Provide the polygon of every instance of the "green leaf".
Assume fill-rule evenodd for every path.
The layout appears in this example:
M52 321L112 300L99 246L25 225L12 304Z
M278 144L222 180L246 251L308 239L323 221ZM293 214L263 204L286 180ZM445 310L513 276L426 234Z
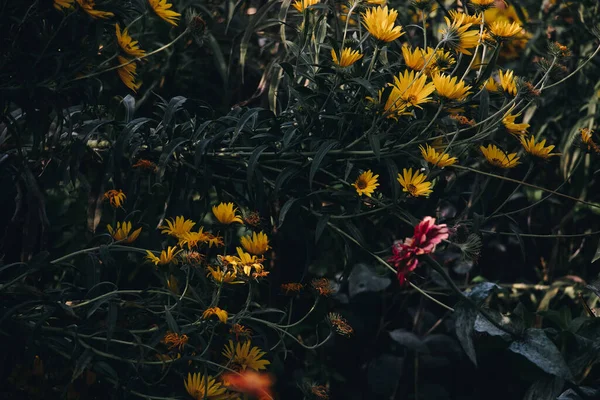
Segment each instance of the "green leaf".
M239 135L246 125L251 119L255 119L260 112L265 110L261 108L255 108L247 111L239 120L235 128L233 136L229 145L233 145L237 139Z
M135 99L132 95L128 94L125 98L123 98L122 102L125 108L126 113L125 118L125 123L129 123L133 117L135 109L135 105L136 103Z
M291 198L283 205L279 213L278 226L279 229L282 226L284 221L287 214L290 209L298 199L292 198Z
M176 96L171 99L168 104L166 108L162 123L164 129L167 130L170 126L170 124L175 114L187 100L187 98L180 96Z
M417 335L404 329L397 329L389 332L390 338L402 346L407 348L407 349L421 353L429 353L429 349Z
M324 215L320 216L317 222L315 232L315 243L318 243L319 239L323 232L330 218L330 214L322 214Z
M312 185L313 179L327 153L337 145L337 141L333 140L327 140L322 143L320 147L317 151L315 156L311 164L309 176L309 186L312 191Z
M244 81L243 77L246 75L244 73L246 57L250 40L255 31L257 27L267 15L270 9L280 2L276 0L271 0L262 6L253 16L249 22L243 35L240 44L240 57L239 62L241 69L242 82Z
M477 310L470 305L460 301L455 307L455 331L458 339L463 349L471 361L477 366L477 359L473 340L474 326L477 315Z
M566 379L571 379L571 373L561 353L554 343L550 340L543 329L530 328L525 331L524 339L515 341L509 345L508 350L523 356L543 371L551 375Z
M173 317L168 307L165 304L165 316L167 325L170 331L177 333L180 333L180 329L177 323Z
M166 168L167 162L171 156L179 146L188 141L188 139L184 137L177 137L171 140L164 150L159 159L159 166L158 175L159 179L163 178Z
M77 361L72 375L71 382L73 382L80 376L90 363L93 357L93 353L91 349L87 348L80 356Z
M394 201L398 199L400 195L400 185L397 180L398 173L399 173L397 165L391 158L384 158L384 162L386 166L388 173L391 190L392 188L392 193Z
M595 254L591 262L594 263L600 259L600 242L599 240L598 245Z
M482 121L486 119L488 117L489 111L489 95L488 91L484 89L484 90L481 91L480 98L480 103L478 117L478 121Z
M247 181L250 191L252 191L253 184L253 180L257 163L261 154L268 148L268 145L261 145L253 150L251 154L248 162L247 175Z
M528 390L523 399L524 400L556 400L557 396L561 394L564 384L564 379L556 377L549 377L547 376L543 378L538 380L531 385Z
M378 162L380 159L380 147L381 147L379 135L373 134L368 134L368 138L371 148L375 155Z

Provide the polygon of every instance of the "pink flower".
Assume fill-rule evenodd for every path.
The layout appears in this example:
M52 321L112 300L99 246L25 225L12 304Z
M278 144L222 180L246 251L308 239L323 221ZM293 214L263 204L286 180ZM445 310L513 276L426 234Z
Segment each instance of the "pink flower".
M387 260L396 267L398 280L401 285L405 283L407 275L418 267L419 262L417 256L432 253L438 244L449 237L449 231L446 224L435 225L435 218L427 216L414 228L414 234L412 238L406 238L404 242L400 241L395 242L392 249L393 255Z

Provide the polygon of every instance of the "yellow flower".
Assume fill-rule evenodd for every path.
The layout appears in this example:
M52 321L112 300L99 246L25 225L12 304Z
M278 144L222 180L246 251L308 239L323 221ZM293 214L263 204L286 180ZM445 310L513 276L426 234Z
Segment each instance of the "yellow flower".
M266 234L262 232L257 234L253 232L251 237L249 236L240 238L240 242L245 250L252 254L259 255L263 254L270 248L268 238Z
M494 21L489 28L490 33L498 40L504 40L512 37L522 32L522 27L516 22L510 23L506 21Z
M388 117L395 118L396 115L406 114L409 107L416 107L421 108L420 104L426 103L431 101L431 97L427 97L436 89L433 83L427 83L427 78L424 74L415 79L415 72L411 71L405 70L403 74L399 74L394 80L393 86L388 98L384 107L385 111L389 113ZM380 101L383 89L379 92Z
M527 135L527 129L531 126L526 123L515 123L515 119L521 115L520 113L515 115L511 115L512 107L507 114L503 117L502 122L504 126L508 131L509 133L517 135Z
M461 12L454 10L450 10L449 13L450 17L453 21L455 20L462 19L462 23L465 24L469 23L474 25L481 24L482 22L482 15L480 14L468 15L462 12Z
M165 220L166 225L162 225L158 227L161 231L162 234L166 234L170 235L179 239L183 239L185 234L191 232L191 230L195 225L196 223L188 219L186 219L182 216L178 216L174 219L170 219Z
M470 0L470 2L478 8L480 9L484 9L492 7L494 7L495 3L496 0Z
M588 151L593 149L596 153L600 153L600 146L594 142L593 137L592 139L593 131L593 130L586 128L581 128L580 130L582 143L587 146Z
M356 191L359 196L364 195L370 197L379 185L378 180L379 175L373 175L372 170L367 170L359 175L355 182L351 185L355 187Z
M429 60L429 57L426 57L423 49L418 47L411 51L408 45L402 45L402 53L406 66L411 69L418 71L422 70L424 66L426 61Z
M224 246L223 236L208 234L208 238L209 248L212 248L213 246L218 247Z
M425 148L420 145L419 147L421 151L422 156L424 160L433 165L442 168L453 165L458 161L456 157L450 157L447 153L441 152L438 153L435 148L431 147L428 143Z
M162 19L167 22L174 26L178 26L178 21L181 15L181 14L169 9L172 7L172 4L168 3L167 0L149 0L149 4L157 15Z
M496 146L490 143L487 148L483 146L480 146L480 149L488 162L494 166L501 168L514 168L518 163L519 157L516 157L516 153L507 154Z
M122 222L124 223L117 222L116 230L115 228L114 230L110 224L107 225L107 230L114 240L129 244L134 242L139 236L142 230L141 227L134 231L130 234L132 227L131 222Z
M146 250L147 254L146 259L151 262L155 264L156 266L161 265L166 265L172 262L176 264L178 262L174 257L183 250L176 251L176 246L173 247L169 246L166 251L162 250L159 257L155 256L150 250Z
M135 57L140 57L144 55L145 51L139 48L138 41L133 40L129 33L127 28L121 32L118 22L115 26L116 28L116 34L118 43L122 50L128 54Z
M211 376L204 376L198 373L192 374L188 373L187 380L184 380L184 386L189 395L195 400L229 400L238 398L238 394L227 392L227 389L222 382L218 382Z
M387 1L388 0L366 0L366 3L370 5L385 5Z
M550 145L545 147L546 140L545 139L540 142L535 143L535 139L532 135L528 140L526 136L520 136L519 139L522 145L526 152L536 157L547 159L552 156L558 156L561 154L555 153L549 153L554 149L555 145Z
M251 342L247 340L244 344L238 343L234 346L233 340L229 340L229 344L226 345L222 353L229 361L233 365L233 369L240 371L244 371L248 368L252 370L257 371L266 369L266 366L270 364L270 361L262 359L262 358L266 353L256 346L251 347Z
M403 188L403 192L408 192L411 196L415 197L422 196L428 197L431 192L432 194L431 183L432 182L426 181L426 176L418 171L415 171L414 176L412 168L408 169L403 168L403 174L398 173L397 179Z
M499 76L500 84L503 90L507 93L516 97L517 91L516 81L514 75L514 71L510 70L505 71L499 71Z
M104 195L104 199L108 199L111 205L115 208L121 207L123 202L125 201L126 197L126 196L121 189L117 190L112 189L107 191Z
M498 84L493 77L491 77L487 79L484 84L485 89L489 92L499 92L500 90L500 86L499 88Z
M296 0L292 5L297 11L301 13L307 8L310 6L317 4L321 1L319 0Z
M61 10L64 8L69 8L73 7L73 4L75 0L54 0L54 8L60 11Z
M76 0L77 2L84 11L93 18L97 18L104 19L114 16L115 15L111 12L100 11L94 9L95 5L95 0Z
M236 249L238 256L233 256L229 255L223 256L217 256L218 259L223 265L228 266L230 265L238 270L243 271L246 276L251 276L253 269L257 272L262 272L264 268L261 261L264 261L264 258L259 258L254 255L248 254L250 253L245 253L241 247L236 247Z
M447 69L455 63L455 58L448 52L446 52L442 49L438 49L435 53L433 48L429 47L425 50L416 47L412 52L407 45L403 45L402 52L405 64L410 69L418 71L424 70L424 73L428 76L434 75L436 73Z
M379 6L368 9L362 15L363 19L362 23L371 35L376 39L385 42L390 42L398 38L404 34L400 25L394 26L398 13L396 10L392 9L388 10L387 6L383 7Z
M179 246L183 247L183 245L187 245L188 249L196 248L199 243L205 243L209 241L209 234L202 231L204 230L203 226L196 232L186 232L182 234L179 238Z
M358 50L352 50L346 47L342 50L340 59L338 59L336 52L332 48L331 53L333 63L341 67L347 67L353 65L356 61L360 60L363 56Z
M135 83L137 72L137 65L133 62L124 57L119 55L117 58L117 60L120 66L117 70L118 75L122 82L131 90L135 93L142 86L142 82Z
M207 319L211 317L212 316L217 316L218 319L223 323L227 323L228 315L227 311L224 310L218 307L211 307L206 310L203 313L202 317L203 319Z
M221 203L217 206L213 206L212 209L213 213L219 222L226 225L236 222L242 224L244 224L240 216L236 214L237 208L234 208L234 203Z
M241 284L245 282L236 279L237 277L237 272L234 270L229 272L227 269L213 268L209 266L206 268L210 271L207 274L208 277L210 275L215 282L222 284L222 283L233 284Z
M470 86L466 86L464 81L457 82L458 78L447 75L441 74L437 74L432 78L437 94L442 98L446 100L454 100L461 101L465 99L468 94L471 93L467 91L472 87Z
M472 54L468 49L476 47L479 41L479 32L475 30L468 30L472 25L472 23L465 23L465 19L466 15L463 15L452 21L448 17L444 17L447 26L440 30L445 43L455 51L468 55Z

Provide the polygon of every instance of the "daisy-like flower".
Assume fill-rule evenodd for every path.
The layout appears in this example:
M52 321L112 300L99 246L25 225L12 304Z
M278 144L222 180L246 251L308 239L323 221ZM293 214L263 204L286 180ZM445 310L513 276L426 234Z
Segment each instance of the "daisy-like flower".
M311 282L311 286L316 290L319 295L324 296L326 297L332 295L334 291L331 285L331 282L326 278L320 278L318 279L313 279Z
M397 179L403 188L403 192L408 192L411 196L415 197L422 196L428 197L433 190L431 189L432 183L426 180L426 175L421 173L418 171L413 172L412 168L408 169L404 168L402 174L398 173Z
M245 394L257 399L261 399L265 400L274 398L271 388L273 385L273 380L269 374L247 370L236 373L228 372L223 373L222 380L227 387L231 389Z
M196 373L192 374L188 373L187 380L184 380L184 386L189 395L195 400L232 400L239 397L234 393L229 393L223 383L217 381L211 376L207 376Z
M520 136L519 139L522 145L526 152L533 156L538 157L543 159L547 159L552 156L559 156L559 153L550 153L555 147L554 145L550 145L545 147L546 141L545 139L535 144L535 139L533 135L529 137L529 139L525 136Z
M370 197L379 185L378 180L379 175L373 175L373 172L371 170L367 170L359 175L358 179L351 185L355 187L356 191L359 196L364 195Z
M162 234L167 234L177 238L182 239L186 233L189 233L196 223L188 219L186 219L182 216L178 216L174 219L169 219L165 220L166 225L158 226Z
M465 24L469 23L474 25L481 24L482 22L482 16L483 15L479 14L468 15L462 12L454 10L450 10L449 13L450 17L453 21L456 20L461 19L463 24Z
M196 248L199 244L208 242L210 237L208 233L203 232L203 226L196 232L191 232L193 231L183 233L179 238L178 246L182 247L186 244L189 250Z
M131 62L126 58L120 55L116 58L120 66L117 70L117 73L122 82L131 90L134 92L137 92L141 86L142 82L136 82L137 70L137 66L135 62Z
M204 319L208 319L212 316L216 316L221 322L225 324L227 323L228 315L227 311L224 310L218 307L211 307L209 308L203 312L202 318Z
M366 3L370 5L377 5L384 6L387 2L387 0L366 0Z
M215 216L219 222L223 224L228 225L235 222L243 224L243 220L241 218L236 212L238 208L234 208L234 203L221 203L217 206L213 206L212 211Z
M319 3L321 1L319 0L295 0L293 4L292 2L292 7L293 7L300 13L301 13L306 9L311 6Z
M237 272L234 270L229 270L226 268L220 268L218 267L214 268L210 267L207 267L208 271L207 276L211 276L214 281L221 284L225 283L230 284L243 284L244 282L240 280L236 280L237 278Z
M476 8L480 10L484 10L495 6L495 1L497 0L469 0L472 5Z
M115 15L111 12L102 11L98 10L95 10L95 0L76 0L77 2L84 11L93 18L106 19Z
M489 92L498 92L500 91L500 87L496 81L493 77L489 77L485 82L484 85L485 89Z
M122 50L126 53L132 56L136 57L140 57L145 55L145 51L139 47L139 42L135 40L130 36L127 28L124 30L122 32L118 23L115 25L116 31L117 41Z
M109 223L107 226L107 230L114 240L120 242L129 244L134 242L139 236L142 230L141 227L132 232L131 233L132 226L131 222L117 222L116 229L114 229Z
M332 58L334 64L338 65L340 67L348 67L352 65L364 56L357 50L353 50L349 48L345 47L341 52L341 56L339 59L334 49L331 50L331 54Z
M500 86L502 87L503 91L513 96L516 96L517 92L516 80L514 76L514 71L510 70L502 71L502 69L499 73Z
M54 0L54 8L60 11L61 10L67 8L72 8L75 0Z
M362 14L363 19L362 23L371 35L376 39L385 42L390 42L395 40L404 34L400 25L394 27L398 13L395 9L388 9L388 6L382 7L380 6L367 9L365 13Z
M510 113L512 111L512 107L507 114L503 117L502 122L507 131L512 134L517 135L527 135L527 129L531 126L526 123L515 123L516 118L520 116L520 113L514 115Z
M119 190L112 189L105 192L103 197L104 199L108 199L112 207L117 208L122 207L122 203L126 200L126 196L123 192L123 191L119 189Z
M328 313L328 320L331 325L337 334L344 336L351 336L354 332L353 328L348 323L340 314L336 313Z
M148 160L144 159L140 159L131 167L136 168L140 168L150 170L155 172L159 169L158 168L156 164Z
M479 32L475 30L468 30L474 24L470 23L465 23L465 14L452 21L448 17L444 17L447 26L440 30L443 40L449 47L458 52L468 55L472 55L469 49L476 47L479 41Z
M421 48L418 47L413 50L411 50L409 46L405 44L402 47L402 54L405 62L405 66L413 70L420 71L422 70L425 64L426 60L429 60L425 56L425 51Z
M260 255L264 254L270 247L268 238L266 234L261 231L262 232L258 233L253 232L251 236L245 236L240 239L240 242L245 250L251 254Z
M151 262L155 264L156 266L161 265L166 265L170 263L177 263L177 259L175 258L178 253L183 250L177 250L177 246L168 246L166 251L162 250L159 257L155 256L150 250L146 250L147 254L146 259Z
M582 143L587 146L588 151L593 149L596 153L600 153L600 146L594 142L593 137L593 130L586 128L582 128L580 129L581 139Z
M497 40L505 40L513 37L521 33L523 29L520 25L516 22L509 23L508 21L495 21L489 26L489 31L493 37Z
M456 157L450 157L447 153L441 152L438 153L435 148L431 147L428 143L425 148L421 145L419 146L422 156L424 160L431 164L440 168L442 168L453 165L458 161Z
M236 269L243 272L246 276L251 276L253 270L256 272L260 272L264 270L264 266L262 265L262 261L264 261L264 258L258 258L254 255L249 254L244 252L241 247L237 247L236 249L238 256L227 255L225 256L217 256L217 258L222 265L227 266L231 266Z
M431 93L436 89L432 82L427 83L427 76L422 75L415 79L416 73L412 71L405 70L404 73L394 77L393 89L389 96L385 106L386 111L395 111L399 115L405 113L408 108L413 107L422 108L420 105L431 101Z
M435 89L439 97L445 100L450 100L463 101L470 92L467 91L472 87L470 86L465 86L465 82L461 80L462 81L457 82L458 78L443 74L437 74L432 78Z
M293 283L289 283L281 284L280 286L281 290L287 295L291 293L299 293L304 287L304 285L300 283L296 283L292 282Z
M239 371L245 371L247 368L255 371L265 370L266 366L270 364L270 361L261 358L267 353L255 346L251 348L251 341L247 340L244 344L238 343L234 346L233 340L229 340L229 344L226 345L222 353L229 361L232 365L232 369Z
M174 6L166 1L168 0L148 0L149 4L154 11L160 18L174 26L178 26L178 21L181 15L181 14L169 9Z
M186 334L180 335L174 332L167 332L161 341L161 343L165 344L169 346L169 350L174 350L172 349L178 348L179 351L183 350L184 346L189 342L189 338Z
M513 168L520 163L516 153L507 154L496 146L490 143L487 148L483 146L480 146L480 149L487 161L492 165L497 167L506 169Z

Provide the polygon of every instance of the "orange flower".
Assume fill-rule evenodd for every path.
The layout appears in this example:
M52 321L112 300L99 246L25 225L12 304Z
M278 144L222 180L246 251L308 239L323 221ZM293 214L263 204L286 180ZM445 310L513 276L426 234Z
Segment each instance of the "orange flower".
M187 335L183 334L182 336L177 333L172 332L168 332L163 338L161 342L169 346L169 350L177 348L181 351L186 344L187 344L189 339Z
M328 296L332 294L333 293L333 289L331 286L331 282L326 278L322 278L318 279L313 279L311 283L312 287L322 296Z
M233 390L254 396L260 399L265 399L273 400L273 395L271 389L274 383L272 378L269 374L256 372L247 370L239 373L225 373L222 375L222 379L225 386L232 390Z
M291 293L298 293L303 289L304 285L300 283L286 283L280 285L281 290L285 292L286 295L289 295Z

